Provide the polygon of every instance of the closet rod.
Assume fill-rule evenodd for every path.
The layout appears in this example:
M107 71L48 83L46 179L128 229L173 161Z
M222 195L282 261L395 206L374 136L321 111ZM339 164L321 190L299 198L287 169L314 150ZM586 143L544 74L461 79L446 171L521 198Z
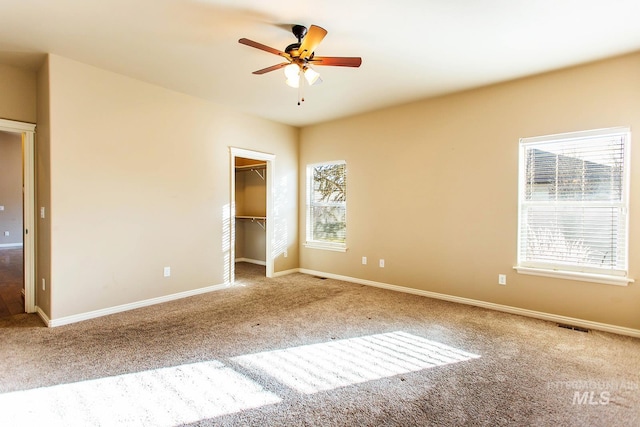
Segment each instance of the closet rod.
M244 172L245 171L252 171L256 173L263 180L265 180L266 170L266 164L261 164L257 165L254 165L236 166L236 171ZM259 171L263 171L262 173Z
M251 221L256 223L265 230L266 230L266 217L250 216L236 216L236 219L246 219L246 220L250 219Z

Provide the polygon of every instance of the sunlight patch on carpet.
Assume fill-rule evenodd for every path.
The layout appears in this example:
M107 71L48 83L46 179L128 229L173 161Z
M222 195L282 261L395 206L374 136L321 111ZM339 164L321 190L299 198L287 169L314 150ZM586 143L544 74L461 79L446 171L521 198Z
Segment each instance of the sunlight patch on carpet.
M394 332L361 337L240 356L232 359L246 368L263 371L288 386L304 394L309 394L435 367L475 359L481 356L403 332Z
M12 420L11 425L81 426L98 425L138 425L173 426L195 422L280 402L280 398L246 377L217 361L183 365L74 383L58 385L30 390L0 394L0 411L4 420Z

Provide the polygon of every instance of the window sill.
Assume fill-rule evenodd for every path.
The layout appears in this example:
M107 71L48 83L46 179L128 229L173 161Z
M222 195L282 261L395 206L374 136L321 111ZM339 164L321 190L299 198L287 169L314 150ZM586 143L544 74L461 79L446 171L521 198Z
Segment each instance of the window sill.
M343 245L335 245L327 244L316 242L307 242L303 245L307 248L341 252L345 252L347 251L347 247Z
M627 277L577 272L564 271L536 268L515 266L514 268L518 273L523 274L540 276L564 279L590 282L604 284L622 286L626 286L630 283L634 282L634 280Z

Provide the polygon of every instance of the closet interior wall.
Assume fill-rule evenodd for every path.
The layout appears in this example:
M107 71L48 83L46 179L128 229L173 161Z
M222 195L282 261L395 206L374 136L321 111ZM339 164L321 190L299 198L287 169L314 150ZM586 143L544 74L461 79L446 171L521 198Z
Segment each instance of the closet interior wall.
M266 233L265 228L267 219L266 214L266 162L237 157L235 175L235 204L236 208L235 233L235 262L248 262L262 265L266 265Z

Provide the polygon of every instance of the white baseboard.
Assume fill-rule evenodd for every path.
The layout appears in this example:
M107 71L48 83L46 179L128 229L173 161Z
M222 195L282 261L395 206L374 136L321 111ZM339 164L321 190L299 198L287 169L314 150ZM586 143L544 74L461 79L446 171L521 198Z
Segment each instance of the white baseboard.
M51 321L48 317L40 307L36 306L36 312L39 316L44 322L46 326L47 325L49 328L51 325Z
M37 312L49 327L53 327L65 325L91 319L140 308L193 296L228 288L230 285L221 284L178 293L131 303L121 305L65 317L50 320L38 307Z
M0 244L0 248L14 248L23 247L23 243L19 242L21 243L8 243Z
M295 269L291 269L277 272L274 272L272 276L274 278L283 276L291 274L298 273L300 269L296 268Z
M301 273L323 277L370 286L407 293L463 304L470 305L513 314L559 323L566 324L628 336L640 338L640 330L575 318L558 315L488 302L427 291L379 282L305 269L297 269Z
M266 266L266 261L257 260L248 258L236 258L235 261L235 263L241 262L245 262L259 265L264 266Z
M278 277L299 272L305 274L323 277L401 292L468 305L559 323L566 324L628 336L640 338L640 330L586 320L498 304L433 292L368 280L339 275L306 269L297 268L274 273L274 277ZM222 284L145 300L141 301L51 320L40 308L36 306L36 311L48 327L52 327L65 325L117 313L153 305L171 301L228 288L228 284Z

